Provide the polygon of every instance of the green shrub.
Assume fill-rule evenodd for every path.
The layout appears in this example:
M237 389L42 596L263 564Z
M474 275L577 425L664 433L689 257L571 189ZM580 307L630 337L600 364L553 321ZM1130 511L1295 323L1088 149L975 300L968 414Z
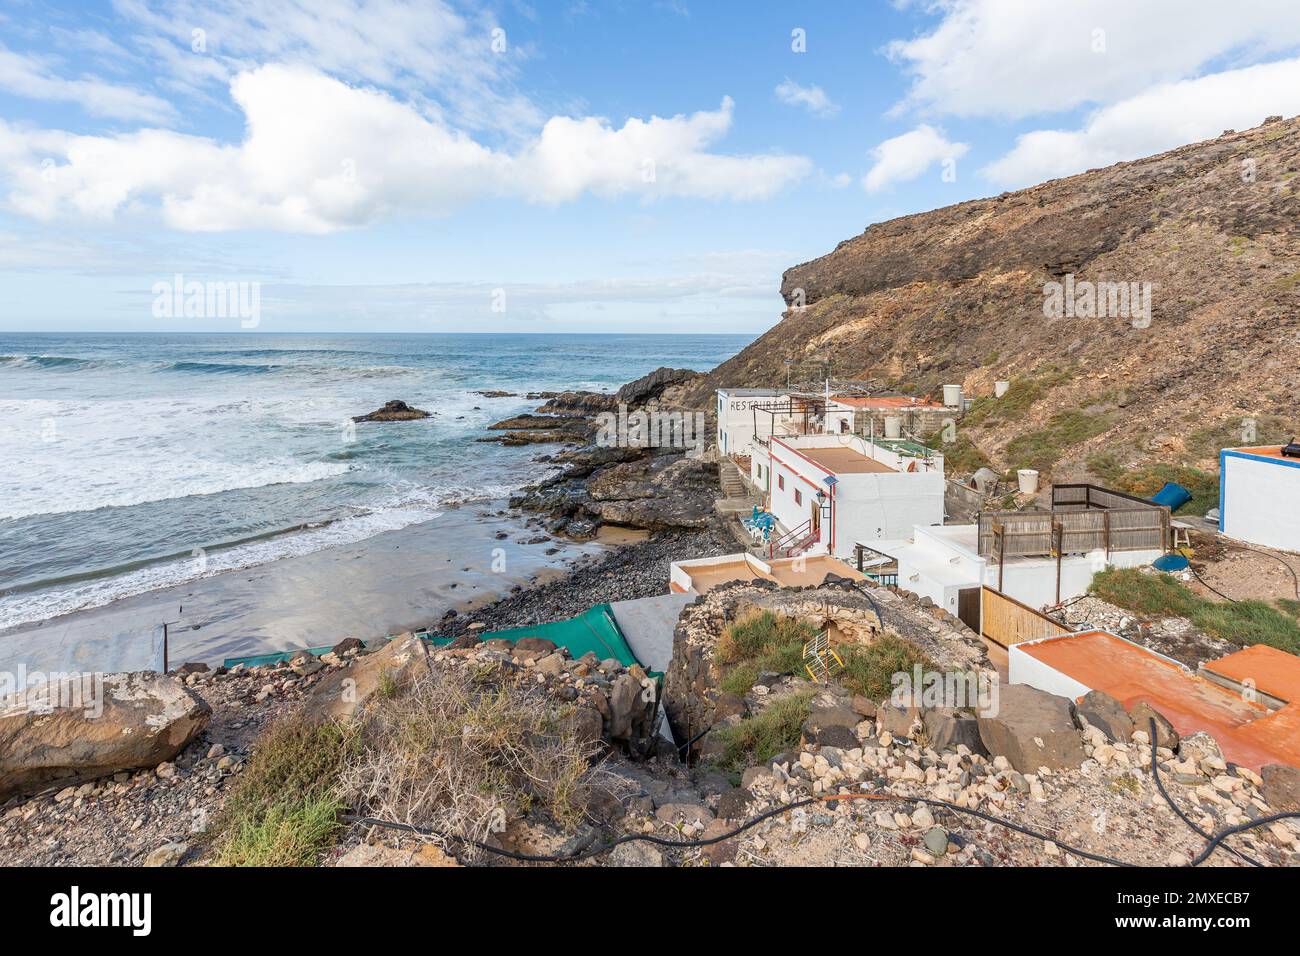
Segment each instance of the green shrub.
M354 727L336 722L310 724L288 719L269 728L262 736L252 759L241 773L214 824L211 837L218 866L314 866L320 853L328 848L339 825L336 818L342 805L335 795L335 787L345 759L357 748L358 734Z
M1274 606L1258 601L1216 602L1196 594L1170 575L1143 572L1137 569L1113 569L1101 572L1094 576L1090 591L1104 600L1144 616L1176 616L1185 618L1212 635L1243 645L1265 644L1295 654L1300 652L1300 621Z
M1008 392L1001 398L986 396L977 399L962 420L965 426L993 425L1002 422L1016 421L1024 417L1033 406L1052 389L1071 380L1072 372L1051 366L1044 366L1027 375L1012 378Z
M1219 503L1219 475L1191 467L1157 462L1143 465L1130 469L1124 467L1114 454L1102 454L1089 459L1088 468L1110 488L1147 498L1154 494L1167 482L1176 482L1192 493L1193 497L1177 514L1184 516L1203 516Z
M715 659L728 668L720 682L722 689L742 696L748 692L762 672L798 673L803 671L803 645L818 634L814 628L793 618L762 611L747 616L726 628L716 644Z
M1006 448L1006 457L1010 471L1025 468L1036 469L1045 474L1060 460L1066 450L1108 430L1112 423L1106 415L1092 414L1079 409L1055 413L1043 429L1021 435L1011 441Z
M717 731L723 744L723 751L718 763L726 769L737 773L750 766L767 764L778 754L796 747L800 742L803 724L810 714L811 693L786 694L775 699L755 716Z
M872 645L849 645L838 649L846 667L835 679L854 692L875 701L887 699L893 688L892 675L901 672L910 672L917 663L925 669L934 669L931 660L912 643L894 634L884 634Z

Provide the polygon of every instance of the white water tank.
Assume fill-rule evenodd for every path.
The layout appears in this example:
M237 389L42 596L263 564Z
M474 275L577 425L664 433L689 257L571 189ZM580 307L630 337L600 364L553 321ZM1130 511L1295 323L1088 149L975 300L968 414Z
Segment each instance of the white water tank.
M1010 385L1010 381L1006 380L995 381L994 390L995 397L1000 398L1004 396L1009 391Z
M1017 474L1020 494L1034 494L1038 491L1039 477L1039 471L1032 469L1018 469Z
M884 430L885 438L890 439L897 439L901 438L902 424L902 417L895 415L889 415L884 417Z
M946 407L958 409L962 407L963 390L961 384L947 384L943 386L943 400Z

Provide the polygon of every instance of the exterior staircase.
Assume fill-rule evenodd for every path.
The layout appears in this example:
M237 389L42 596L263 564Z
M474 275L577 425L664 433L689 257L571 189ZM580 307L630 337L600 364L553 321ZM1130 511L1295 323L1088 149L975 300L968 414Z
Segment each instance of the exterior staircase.
M720 485L724 498L746 498L750 496L749 490L742 477L736 464L728 458L723 458L720 463L719 471Z

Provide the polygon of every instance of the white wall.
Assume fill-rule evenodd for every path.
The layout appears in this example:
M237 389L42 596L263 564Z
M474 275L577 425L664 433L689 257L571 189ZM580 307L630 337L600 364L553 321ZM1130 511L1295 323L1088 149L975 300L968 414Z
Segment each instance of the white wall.
M755 413L753 407L780 401L782 396L776 395L755 396L733 395L720 391L717 397L717 419L718 423L717 442L720 451L728 455L752 455L757 450L753 443L755 432ZM772 416L765 412L757 412L758 426L761 432L765 431Z
M1008 560L1003 577L1003 592L1027 605L1037 608L1057 603L1056 560L1049 558L1022 559ZM1060 601L1086 594L1095 573L1108 568L1127 568L1147 566L1164 553L1155 549L1142 551L1113 552L1108 564L1104 552L1098 551L1088 555L1065 556L1061 562ZM999 568L996 561L987 561L983 579L989 587L997 588Z
M1051 637L1012 645L1008 650L1008 678L1010 684L1024 684L1052 694L1076 701L1090 692L1091 688L1024 652L1026 647L1061 638Z
M835 491L836 536L835 555L845 557L852 555L855 543L904 538L910 535L915 527L943 523L945 480L940 472L881 474L877 473L841 475Z
M1221 456L1222 485L1221 510L1221 527L1224 534L1235 539L1289 551L1300 551L1300 460L1289 462L1272 459L1250 457L1227 449Z

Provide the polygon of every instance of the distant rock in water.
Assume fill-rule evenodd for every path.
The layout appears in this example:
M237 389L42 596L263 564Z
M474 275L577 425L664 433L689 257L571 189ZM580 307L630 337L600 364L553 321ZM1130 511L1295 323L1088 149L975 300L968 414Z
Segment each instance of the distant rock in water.
M420 419L431 417L431 413L420 409L414 408L399 400L387 401L381 409L365 415L352 417L354 422L381 422L404 421Z

